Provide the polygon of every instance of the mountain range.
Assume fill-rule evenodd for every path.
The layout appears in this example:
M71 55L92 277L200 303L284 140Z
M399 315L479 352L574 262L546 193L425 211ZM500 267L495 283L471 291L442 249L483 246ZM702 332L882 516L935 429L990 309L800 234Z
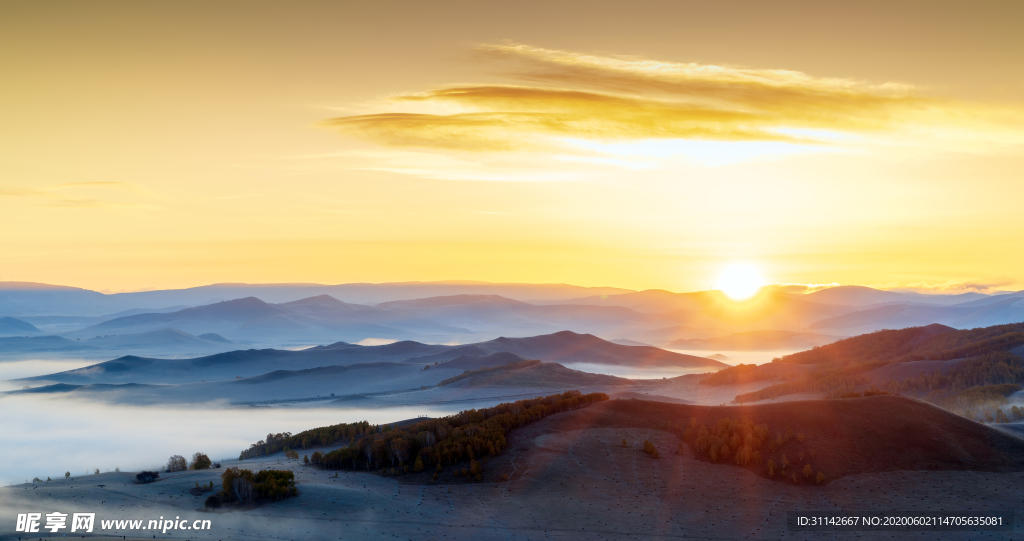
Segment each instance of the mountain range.
M495 284L480 282L417 282L386 284L277 284L265 285L221 284L197 288L108 295L81 289L47 285L3 282L0 286L0 337L59 337L42 340L10 340L0 342L0 356L18 356L34 351L71 353L85 351L133 352L141 355L200 354L230 350L229 344L197 338L213 332L240 348L303 348L318 344L367 343L408 340L452 344L479 343L502 336L525 337L570 330L624 343L697 350L798 350L876 330L941 323L957 329L1024 321L1024 293L935 295L880 290L859 286L839 286L806 293L791 286L768 286L749 301L734 301L717 291L678 293L661 290L636 291L563 285ZM248 293L258 293L214 302L204 301Z

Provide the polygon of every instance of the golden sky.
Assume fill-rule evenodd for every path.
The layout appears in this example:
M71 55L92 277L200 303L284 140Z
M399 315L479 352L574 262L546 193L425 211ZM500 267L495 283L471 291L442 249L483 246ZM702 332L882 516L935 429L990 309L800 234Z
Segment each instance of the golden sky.
M693 290L709 288L726 265L750 262L771 282L962 290L1024 289L1024 32L1024 2L855 2L679 2L355 3L331 2L10 2L0 5L0 62L4 67L0 181L0 280L38 281L112 291L193 286L217 282L341 282L464 279Z

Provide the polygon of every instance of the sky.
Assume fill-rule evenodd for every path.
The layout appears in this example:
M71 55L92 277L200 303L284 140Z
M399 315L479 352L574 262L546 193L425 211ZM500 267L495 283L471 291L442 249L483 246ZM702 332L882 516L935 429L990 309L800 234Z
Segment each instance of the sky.
M1024 289L1024 34L1021 2L513 2L12 2L0 4L0 63L6 67L0 105L0 279L70 285L111 292L235 282L372 282L461 279L692 290L707 289L731 265L748 264L771 283L842 284L952 292Z

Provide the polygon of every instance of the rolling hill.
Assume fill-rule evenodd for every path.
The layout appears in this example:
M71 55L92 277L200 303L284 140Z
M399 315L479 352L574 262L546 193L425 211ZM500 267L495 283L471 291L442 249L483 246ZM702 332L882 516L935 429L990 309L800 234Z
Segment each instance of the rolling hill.
M11 317L0 317L0 336L23 336L37 334L44 334L42 331L30 323Z
M506 338L465 346L432 345L409 341L376 346L361 346L343 342L296 351L270 349L234 351L190 359L161 359L127 356L75 370L31 378L24 381L79 384L100 383L178 383L252 377L278 370L298 370L322 367L375 362L392 362L413 365L420 369L425 366L461 358L457 373L472 363L507 360L509 355L491 356L500 353L553 362L585 362L636 367L663 366L717 370L727 366L714 360L670 352L651 347L621 346L590 335L582 335L566 331L550 335L512 339Z

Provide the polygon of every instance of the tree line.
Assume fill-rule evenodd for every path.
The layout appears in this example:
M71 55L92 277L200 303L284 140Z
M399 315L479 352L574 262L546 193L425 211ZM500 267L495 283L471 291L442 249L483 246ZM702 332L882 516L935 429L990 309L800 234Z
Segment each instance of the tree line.
M384 466L404 470L421 471L429 466L449 465L467 461L473 462L500 453L506 446L505 436L510 430L521 427L556 413L578 409L608 399L605 393L582 394L578 391L570 391L560 394L500 404L491 408L464 411L454 415L421 421L411 425L368 433L352 439L347 446L325 453L315 452L310 458L310 464L325 469L376 469Z
M697 456L715 462L732 463L750 469L769 478L774 478L779 475L786 479L786 470L792 463L785 453L777 457L773 456L794 439L802 446L807 441L804 433L794 433L791 428L773 435L767 423L756 424L748 419L721 418L713 425L707 426L692 417L687 426L674 425L673 429ZM807 461L800 472L807 483L812 480L817 484L822 484L827 478L821 470L816 472L810 463L816 456L816 450L797 448L794 457L799 462ZM800 478L795 467L788 470L793 483L798 483Z
M382 429L377 425L372 425L365 421L353 423L344 423L307 430L294 435L288 432L274 434L270 432L265 439L255 443L240 453L239 460L261 456L268 456L288 448L293 449L297 448L306 449L311 447L332 445L341 441L350 441L364 435L378 432Z
M922 374L914 378L903 379L899 382L891 381L886 385L889 392L929 392L939 389L948 389L952 391L960 391L973 387L1016 383L1024 381L1024 359L1008 352L997 352L961 361L955 364L944 374L938 370L928 374Z

